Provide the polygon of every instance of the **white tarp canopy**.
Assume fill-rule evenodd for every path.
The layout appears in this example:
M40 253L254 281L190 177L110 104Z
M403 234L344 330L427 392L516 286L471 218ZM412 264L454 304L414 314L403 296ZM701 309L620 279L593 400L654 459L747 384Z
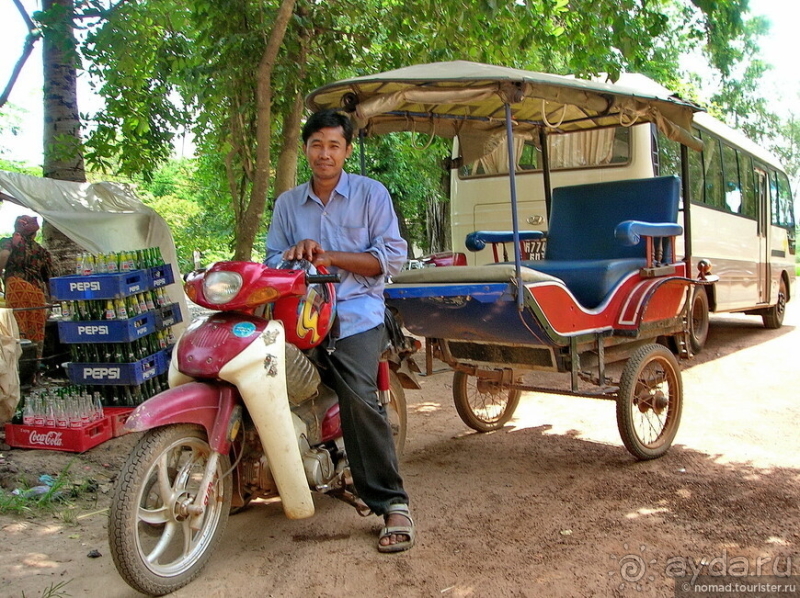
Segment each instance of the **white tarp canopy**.
M312 92L306 99L307 106L315 111L326 108L339 108L351 113L356 125L370 135L401 131L412 131L451 138L457 136L464 160L470 162L492 151L505 137L505 104L510 105L515 135L537 135L541 129L549 133L561 133L652 121L668 137L694 149L702 149L702 142L691 134L692 115L701 108L673 95L665 88L644 90L613 84L464 61L454 61L416 65L328 84Z
M173 328L176 335L181 333L190 319L180 272L177 265L177 255L173 239L168 225L156 212L138 199L130 187L113 182L89 183L78 183L38 177L0 170L0 199L9 201L34 211L84 249L94 254L142 249L150 247L159 247L166 262L171 264L176 283L167 288L171 301L179 303L184 321Z

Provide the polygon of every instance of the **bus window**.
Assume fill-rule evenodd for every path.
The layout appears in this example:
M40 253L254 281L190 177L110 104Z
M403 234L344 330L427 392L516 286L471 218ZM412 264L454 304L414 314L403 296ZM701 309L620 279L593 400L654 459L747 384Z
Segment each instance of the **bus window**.
M726 144L722 144L722 150L724 182L724 197L725 205L729 211L737 214L741 212L742 202L742 193L739 172L739 168L736 149Z
M656 139L657 145L657 151L658 167L655 171L656 176L681 175L681 169L680 146L678 142L668 139L666 136L659 132ZM698 158L700 153L694 152Z
M787 228L793 229L795 225L795 221L793 211L793 198L788 178L785 173L779 172L777 175L778 201L778 209L773 215L773 224Z
M780 219L780 212L778 191L777 174L774 170L769 170L768 173L771 215L771 221L776 224Z
M750 218L757 219L757 209L752 158L748 155L737 151L738 155L739 169L742 188L742 202L741 213Z
M555 134L548 136L548 146L551 170L579 169L628 163L631 155L630 144L630 132L626 126L565 134ZM493 151L470 164L463 165L459 171L461 178L467 178L484 175L505 175L508 171L508 156L507 145L503 141ZM541 167L541 152L537 141L516 138L515 143L516 173L539 171Z
M530 141L526 141L523 146L521 154L518 163L518 170L523 171L540 169L541 153L539 146Z
M724 198L724 188L720 144L719 140L703 131L702 136L704 147L702 154L703 160L705 195L704 204L721 209L725 207Z
M705 187L703 171L703 156L702 152L692 151L689 154L689 176L691 192L691 200L694 202L705 203ZM693 132L695 136L700 137L700 131L694 128Z

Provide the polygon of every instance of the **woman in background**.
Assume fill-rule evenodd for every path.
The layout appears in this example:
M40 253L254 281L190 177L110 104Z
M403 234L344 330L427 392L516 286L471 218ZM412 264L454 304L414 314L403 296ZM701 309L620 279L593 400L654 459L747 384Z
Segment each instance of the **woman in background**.
M0 240L0 266L5 288L5 297L7 306L15 309L14 314L18 324L21 338L29 339L37 345L37 357L42 357L47 316L48 292L48 284L52 269L52 261L49 252L33 239L40 227L35 216L19 216L15 222L15 232L12 237Z

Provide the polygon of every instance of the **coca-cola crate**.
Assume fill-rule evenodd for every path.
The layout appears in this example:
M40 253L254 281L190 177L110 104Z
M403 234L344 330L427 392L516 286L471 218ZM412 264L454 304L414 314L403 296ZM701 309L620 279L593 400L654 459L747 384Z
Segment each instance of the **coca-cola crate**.
M78 300L113 299L139 293L149 289L151 284L148 270L136 270L130 272L110 274L76 275L50 278L50 290L53 297L59 300Z
M64 321L58 322L59 339L63 343L109 343L130 342L148 335L156 330L156 314L152 312L147 312L134 317L123 320L78 321L80 322Z
M174 275L170 263L158 266L149 268L149 276L151 288L156 288L169 285L175 282Z
M112 438L112 423L108 416L81 428L62 428L41 426L10 424L5 424L6 444L16 448L43 449L82 453Z
M124 425L133 410L131 407L104 407L103 412L106 417L111 421L112 437L118 437L130 432L124 429Z
M156 310L155 314L156 318L156 328L161 330L162 329L167 328L183 321L179 303L173 303Z
M163 373L168 365L161 356L162 350L143 359L129 363L93 363L74 362L68 364L68 376L73 383L81 385L139 385L148 380Z

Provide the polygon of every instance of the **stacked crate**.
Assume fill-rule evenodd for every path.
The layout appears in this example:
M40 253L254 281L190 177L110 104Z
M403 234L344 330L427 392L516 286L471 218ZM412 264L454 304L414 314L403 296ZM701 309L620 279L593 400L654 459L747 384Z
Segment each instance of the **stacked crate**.
M183 320L179 304L170 302L164 289L175 282L171 267L167 263L123 272L65 276L50 279L51 295L60 302L63 320L58 323L59 336L62 343L70 345L72 361L68 366L68 375L72 383L89 387L91 393L99 392L105 406L135 406L166 388L166 377L174 338L171 333L171 326Z

